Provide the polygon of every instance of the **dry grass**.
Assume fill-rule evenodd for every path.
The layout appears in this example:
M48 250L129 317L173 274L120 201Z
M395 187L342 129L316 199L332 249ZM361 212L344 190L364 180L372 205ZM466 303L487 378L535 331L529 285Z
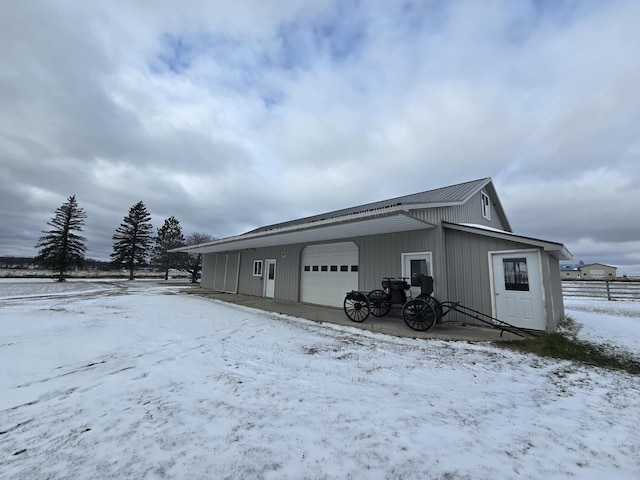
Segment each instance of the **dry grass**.
M561 322L558 333L543 335L527 339L497 342L500 346L523 352L533 353L540 356L572 361L583 364L614 370L621 370L636 375L640 375L640 360L631 353L620 348L607 344L597 344L577 339L580 326L568 316Z

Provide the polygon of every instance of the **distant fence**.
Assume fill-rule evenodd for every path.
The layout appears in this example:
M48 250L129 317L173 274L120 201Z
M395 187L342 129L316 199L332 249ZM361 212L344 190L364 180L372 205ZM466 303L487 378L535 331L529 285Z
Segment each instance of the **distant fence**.
M640 301L640 282L603 280L599 281L582 280L580 281L562 281L562 286L563 296L568 297L578 297L597 298L613 300Z

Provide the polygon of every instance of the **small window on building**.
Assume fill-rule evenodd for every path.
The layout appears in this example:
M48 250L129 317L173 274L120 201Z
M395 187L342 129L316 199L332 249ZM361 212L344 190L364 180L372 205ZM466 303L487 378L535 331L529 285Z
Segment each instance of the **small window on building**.
M319 271L319 267L316 265L315 264L312 268L312 271L315 272Z
M352 265L351 268L351 272L358 272L358 265Z
M311 271L311 267L308 265L307 264L304 268L304 271L307 272Z
M340 267L340 271L343 272L347 272L349 271L348 266L349 265L341 265Z
M333 272L337 272L338 270L338 269L337 265L333 265L330 267L330 271Z
M253 264L253 276L262 276L262 272L263 262L262 260L255 260Z
M328 266L324 265L322 266L321 267L321 271L323 272L327 272L328 270Z
M513 258L509 259L504 259L503 262L505 290L512 291L529 291L528 271L526 258Z
M482 192L481 191L482 215L486 220L491 220L490 198L489 197L486 193Z

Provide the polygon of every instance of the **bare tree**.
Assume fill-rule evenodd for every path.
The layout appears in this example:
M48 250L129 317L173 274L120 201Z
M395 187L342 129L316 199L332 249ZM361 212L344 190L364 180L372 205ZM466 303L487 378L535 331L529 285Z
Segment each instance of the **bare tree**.
M191 274L191 282L197 282L198 275L201 270L202 266L203 255L200 253L187 253L182 258L181 267L189 273ZM211 235L200 233L193 233L186 238L186 245L189 246L196 245L213 241L215 238Z

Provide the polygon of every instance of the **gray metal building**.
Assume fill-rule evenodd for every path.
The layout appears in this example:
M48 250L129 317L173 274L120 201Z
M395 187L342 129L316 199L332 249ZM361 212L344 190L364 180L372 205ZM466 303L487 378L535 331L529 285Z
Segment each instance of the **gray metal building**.
M341 307L346 292L352 290L370 291L379 287L383 277L405 277L412 280L420 273L434 276L434 298L452 300L517 326L537 330L554 331L564 313L558 261L572 258L566 248L560 243L520 236L513 233L491 178L477 180L264 227L240 235L186 248L182 251L204 253L201 287L222 291L330 306ZM414 293L419 293L419 287L413 286Z

